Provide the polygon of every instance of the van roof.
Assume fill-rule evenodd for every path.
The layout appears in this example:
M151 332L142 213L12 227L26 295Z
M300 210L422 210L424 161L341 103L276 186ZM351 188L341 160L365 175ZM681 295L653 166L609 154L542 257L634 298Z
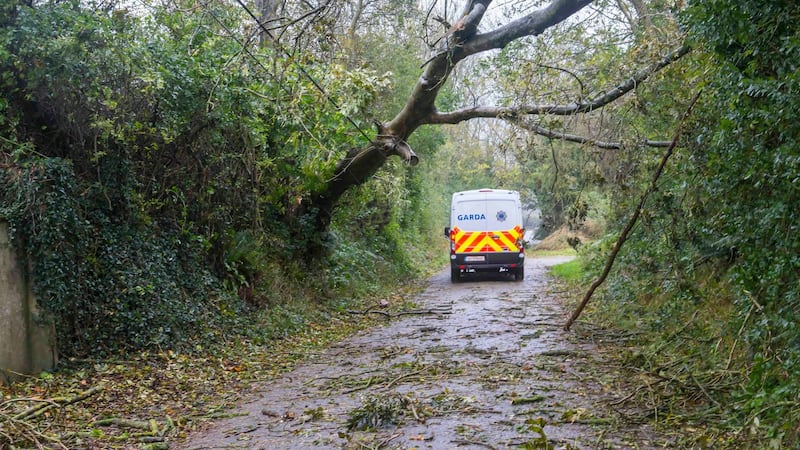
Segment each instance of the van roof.
M513 190L497 189L485 188L480 189L455 192L453 195L454 197L459 196L465 196L479 194L495 194L500 195L504 194L513 195L518 195L518 192Z

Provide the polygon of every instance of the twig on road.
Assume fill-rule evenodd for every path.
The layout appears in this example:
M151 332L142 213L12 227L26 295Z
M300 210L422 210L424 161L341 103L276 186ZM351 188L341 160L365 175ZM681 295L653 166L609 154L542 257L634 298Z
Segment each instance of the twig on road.
M419 374L427 370L428 370L429 366L423 366L422 368L416 371L407 373L400 376L392 380L388 383L386 384L385 388L387 389L391 388L394 384L403 379L412 376Z
M450 442L458 446L465 445L475 445L484 447L492 450L496 450L496 447L493 446L487 443L471 440L462 439L460 440L454 440Z
M449 307L443 307L423 309L408 310L404 311L393 312L377 310L370 308L362 311L350 310L346 311L350 314L366 315L367 314L377 314L382 315L388 318L393 318L408 315L417 315L440 314L452 314L452 308L448 306Z

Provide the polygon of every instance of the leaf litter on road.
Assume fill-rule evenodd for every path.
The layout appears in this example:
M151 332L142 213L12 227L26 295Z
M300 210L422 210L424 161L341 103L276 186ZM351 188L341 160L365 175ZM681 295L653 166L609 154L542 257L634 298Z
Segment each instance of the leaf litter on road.
M672 443L671 437L654 430L648 423L627 423L609 406L617 374L611 373L596 346L555 326L566 319L566 309L558 297L547 294L546 266L556 260L550 259L530 262L525 282L515 284L500 278L484 278L451 285L446 272L435 276L414 302L414 310L432 312L428 314L395 315L386 324L347 338L314 355L286 375L257 387L253 398L236 407L244 416L213 423L191 435L180 447L195 449L224 447L237 444L237 434L223 435L220 430L247 430L248 448L292 449L313 448L375 449L508 448L659 448ZM325 411L314 421L296 420L299 413L309 410ZM266 404L274 414L258 414ZM446 308L449 314L434 314Z

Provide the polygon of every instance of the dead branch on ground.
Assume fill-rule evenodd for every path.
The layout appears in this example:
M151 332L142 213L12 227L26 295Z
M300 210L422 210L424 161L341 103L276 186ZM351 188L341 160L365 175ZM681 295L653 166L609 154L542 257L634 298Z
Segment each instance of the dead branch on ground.
M41 417L54 408L61 408L87 399L103 391L103 385L92 388L72 397L60 397L48 399L26 398L11 399L0 403L0 447L4 448L2 444L6 441L11 442L28 443L38 448L68 448L60 437L52 436L45 433L32 420ZM3 412L12 409L12 404L22 402L36 402L37 404L15 414Z
M374 309L380 305L374 305L362 311L352 310L346 311L350 314L366 315L369 314L377 314L382 315L388 318L394 318L406 315L426 315L431 314L435 315L440 314L452 314L452 306L438 307L433 307L425 309L420 309L406 310L393 312Z

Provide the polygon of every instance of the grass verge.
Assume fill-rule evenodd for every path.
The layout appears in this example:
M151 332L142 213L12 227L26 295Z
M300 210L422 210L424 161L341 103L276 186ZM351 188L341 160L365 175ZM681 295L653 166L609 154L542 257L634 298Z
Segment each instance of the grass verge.
M647 294L643 289L637 298L614 296L614 283L602 286L594 296L573 328L574 332L596 345L609 365L620 373L620 381L615 389L619 398L612 403L625 420L647 421L662 432L673 435L677 448L710 448L727 449L750 448L781 448L781 439L771 439L768 444L762 444L763 437L736 424L736 406L733 394L743 383L742 349L739 337L732 333L727 320L731 314L725 286L716 286L717 297L689 305L658 291ZM574 308L586 292L590 279L585 259L577 259L551 267L568 300L567 309Z
M573 259L573 260L552 266L550 270L552 274L567 282L575 283L584 278L583 262L578 258Z

